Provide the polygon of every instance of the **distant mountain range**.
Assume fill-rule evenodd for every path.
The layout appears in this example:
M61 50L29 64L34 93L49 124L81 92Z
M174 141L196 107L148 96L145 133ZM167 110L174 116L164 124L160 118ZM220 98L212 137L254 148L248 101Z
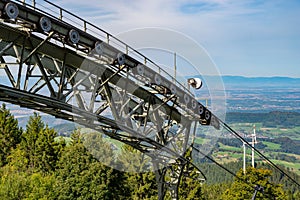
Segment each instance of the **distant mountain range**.
M225 75L227 76L221 76L222 81L224 82L225 88L229 87L229 88L233 87L246 88L252 87L250 88L278 87L287 87L300 88L300 78L280 77L253 77L235 76L231 76ZM220 80L220 77L216 76L204 76L198 75L200 76L195 76L199 78L204 82L207 81L213 81ZM0 84L4 84L5 85L9 84L9 82L8 78L4 75L0 74Z
M288 86L300 88L300 78L280 77L252 77L232 76L223 76L222 78L225 85L228 86L236 85L250 87L271 87L269 86L276 87L283 87Z
M269 87L286 88L284 87L300 88L300 78L280 77L253 77L233 76L221 76L222 79L226 88L236 87L241 88L262 88ZM208 80L212 81L217 79L219 77L213 76L202 76L204 77L199 76L200 79L201 77L204 81Z
M227 111L232 112L259 112L282 111L293 111L300 112L300 78L278 77L254 77L232 76L224 76L220 77L214 76L198 76L204 82L204 86L196 92L198 97L209 99L211 91L207 90L205 82L210 82L210 90L214 90L213 86L219 84L221 79L224 84L224 87L226 95L226 103ZM0 77L0 84L6 85L10 85L9 79L2 74ZM27 114L27 113L22 114L25 110L16 106L10 109L16 110L18 117L20 117ZM217 90L223 88L216 86Z

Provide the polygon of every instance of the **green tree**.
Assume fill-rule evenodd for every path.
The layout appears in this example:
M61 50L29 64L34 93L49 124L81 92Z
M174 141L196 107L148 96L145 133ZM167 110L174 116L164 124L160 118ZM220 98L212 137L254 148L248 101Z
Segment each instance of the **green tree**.
M82 142L83 140L79 131L76 131L72 138L73 140L70 145L66 147L61 156L57 164L57 168L56 172L57 180L54 192L55 194L55 199L121 199L127 194L123 193L124 189L124 179L121 173L115 170L104 165L94 158L86 148Z
M0 199L24 199L27 195L28 187L29 183L27 179L26 178L26 173L22 172L18 173L14 167L10 166L6 166L2 168L1 169L1 173L0 192Z
M187 164L184 169L183 172L183 176L181 177L179 191L179 195L180 199L193 200L193 199L197 200L204 199L202 189L202 182L201 177L196 168L189 164ZM185 157L189 159L191 158L192 150L190 149L188 149L185 155Z
M300 199L300 191L298 191L293 194L293 199Z
M204 199L204 195L202 191L202 183L200 179L199 180L199 175L195 169L191 169L188 176L184 174L181 178L180 186L179 191L179 197L180 199L191 200L199 200Z
M109 166L113 165L115 160L114 155L114 153L109 142L105 141L101 133L100 133L92 131L91 132L85 133L81 135L81 140L83 144L90 154L96 159L102 163L108 166Z
M13 199L43 199L45 200L50 198L52 194L53 188L55 181L55 177L52 175L46 175L39 173L41 172L31 174L27 172L20 172L12 166L6 166L1 169L0 190L0 199L4 199L8 200Z
M121 165L124 169L124 171L130 171L125 173L126 179L127 177L126 184L130 191L130 199L157 199L157 185L155 175L155 173L150 171L151 169L151 163L149 158L139 151L128 145L124 145L119 156L119 160Z
M2 106L0 109L0 167L5 165L7 162L7 158L11 153L11 151L15 148L19 142L20 144L22 131L18 126L18 122L10 112L11 111L7 110L5 104L2 104Z
M44 172L54 171L56 165L57 157L57 149L58 143L55 142L54 138L55 138L57 134L54 129L50 129L47 125L39 134L39 135L36 141L36 162L37 168Z
M31 174L30 174L27 179L29 183L28 185L29 189L29 191L27 197L24 199L46 200L54 198L53 192L55 183L56 183L56 176L55 178L54 174L44 174L40 172L35 173Z
M51 129L47 126L45 126L41 118L41 116L34 112L34 115L30 117L28 122L26 126L26 130L22 137L21 143L18 146L13 152L10 158L10 165L17 167L18 165L19 170L35 172L39 171L44 172L54 172L59 153L64 146L62 141L56 142L55 138L57 134L54 129Z
M36 113L34 113L34 115L30 117L26 126L26 130L24 134L23 135L22 140L20 145L20 149L25 157L27 162L23 164L28 164L23 167L26 169L30 168L31 169L38 169L39 164L40 160L39 161L40 156L38 154L37 140L38 140L40 133L42 133L45 127L45 126L41 118L41 116Z
M220 183L216 184L212 184L212 185L207 184L203 184L202 188L203 196L205 200L219 200L221 199L221 195L220 194L224 193L226 189L228 189L230 186L230 184L226 183Z
M222 196L223 199L241 200L246 199L251 199L255 190L254 189L255 185L263 187L263 192L258 192L257 195L257 199L266 199L264 200L275 199L281 200L287 199L287 197L282 188L282 186L274 184L269 181L269 177L270 177L272 173L270 170L264 169L258 169L250 167L248 167L246 171L246 174L244 175L242 170L241 170L237 173L237 177L230 188L226 190Z

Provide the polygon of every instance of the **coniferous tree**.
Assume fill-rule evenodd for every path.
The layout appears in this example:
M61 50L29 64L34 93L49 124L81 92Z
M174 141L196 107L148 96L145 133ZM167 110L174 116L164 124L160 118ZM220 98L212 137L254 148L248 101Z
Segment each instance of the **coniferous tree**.
M7 110L5 105L4 103L0 109L0 167L6 164L7 162L7 158L11 153L11 151L15 148L19 142L20 144L22 131L18 126L18 122L10 112L11 111Z
M24 172L17 172L14 167L8 166L6 166L1 169L0 190L0 199L23 199L27 197L29 188L28 189L29 182L27 178L27 174Z
M46 200L51 198L53 194L53 187L55 183L55 178L53 174L45 175L40 172L32 173L24 172L16 170L14 166L7 165L1 169L0 188L0 199L42 199Z
M124 178L121 173L104 165L92 156L83 143L84 138L81 138L80 131L76 131L72 136L72 141L70 145L65 148L57 164L56 174L57 180L55 190L54 188L55 199L124 199L126 195L124 192ZM109 152L109 149L105 150Z
M96 159L102 163L108 166L113 166L115 160L113 151L110 143L104 140L102 134L97 132L92 131L87 133L82 134L81 139L83 144L90 154Z
M38 172L36 171L45 172L49 172L55 170L56 163L58 155L61 150L60 149L64 147L63 142L56 142L55 138L57 134L53 129L51 129L47 126L45 126L41 118L41 116L34 112L34 115L30 117L26 127L26 131L22 136L21 142L16 149L15 149L10 157L10 165L17 167L20 170L32 172Z
M47 125L39 134L35 144L36 146L36 166L40 171L45 172L54 171L56 165L57 157L57 149L58 143L53 139L55 138L57 134L54 129L50 129Z
M199 200L204 199L202 191L202 182L201 182L203 178L198 172L197 169L189 164L186 164L184 170L182 178L181 176L179 191L179 195L180 199L193 200L191 199ZM185 155L187 158L191 158L192 150L190 149L188 149Z
M140 152L132 147L128 145L124 145L119 156L119 162L123 167L126 172L125 175L127 177L126 184L130 190L130 196L127 197L130 199L157 199L157 185L155 175L155 173L151 171L151 163L148 157L144 155Z
M27 162L28 166L24 166L27 168L33 169L37 169L38 167L39 159L37 146L36 144L39 137L39 134L43 131L45 126L42 120L41 121L41 116L36 113L34 113L34 115L30 117L28 122L26 126L26 130L24 134L23 135L22 141L20 145L20 148L24 153L28 161Z
M284 192L282 186L274 184L269 181L269 177L270 177L272 172L270 170L264 169L258 169L250 167L248 167L245 175L241 169L237 174L237 177L229 189L226 190L222 196L222 199L242 200L247 199L251 199L253 195L255 190L255 186L261 187L263 188L263 192L258 192L257 195L257 199L265 199L263 200L275 199L282 200L287 199L287 195Z
M210 185L205 183L205 184L202 185L203 198L206 200L220 200L221 198L221 196L225 191L227 189L230 187L230 183L217 183Z

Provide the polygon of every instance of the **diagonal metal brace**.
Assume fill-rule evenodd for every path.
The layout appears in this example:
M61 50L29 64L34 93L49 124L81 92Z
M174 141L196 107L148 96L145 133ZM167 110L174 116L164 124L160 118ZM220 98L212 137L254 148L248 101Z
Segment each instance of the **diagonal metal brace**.
M127 114L124 118L127 119L128 118L133 114L140 108L142 108L140 107L144 105L144 100L143 100L137 105L136 106L136 107L132 109L132 111Z
M175 97L174 93L173 95L172 95L165 100L164 99L163 103L158 106L154 109L152 110L153 111L148 114L149 115L150 115L157 111L159 109L164 105L168 103L169 101Z
M55 97L56 95L54 89L49 80L47 76L47 74L43 65L37 54L34 54L35 58L39 68L44 80L46 83L52 96ZM33 45L30 39L29 42L29 43L32 48L33 48Z
M104 81L103 81L99 87L99 88L103 87L106 83L108 83L110 79L111 79L115 76L127 66L124 65L120 66L120 67L117 71Z
M11 42L5 46L0 52L0 57L8 50L13 46L13 42Z
M29 60L32 55L38 50L40 49L38 48L41 48L44 43L45 43L50 39L51 39L54 33L54 31L50 32L48 36L37 46L33 49L23 61L23 63L24 63Z

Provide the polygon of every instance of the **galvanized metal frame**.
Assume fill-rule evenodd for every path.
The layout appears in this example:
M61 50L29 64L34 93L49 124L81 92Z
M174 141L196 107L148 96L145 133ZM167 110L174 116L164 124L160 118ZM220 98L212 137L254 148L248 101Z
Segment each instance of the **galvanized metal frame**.
M189 159L184 157L187 150L191 133L194 134L197 124L209 125L209 119L205 119L192 104L184 102L184 94L190 95L190 99L195 100L188 90L178 83L174 86L173 77L169 80L161 76L162 85L157 85L153 77L163 71L158 66L158 72L154 71L145 64L154 62L143 56L144 63L140 62L135 58L128 55L130 47L121 42L125 46L126 52L122 52L113 46L87 33L87 22L83 20L85 29L81 30L63 21L62 13L67 11L47 1L44 1L60 9L60 17L56 18L43 12L35 7L36 3L31 6L21 1L13 1L19 9L19 16L15 19L8 19L2 11L1 17L3 21L0 25L0 57L1 65L11 85L4 85L0 82L0 100L41 111L60 118L73 121L100 131L112 138L130 145L149 156L152 160L155 169L158 186L159 199L164 199L167 190L170 192L172 199L178 199L178 189L181 177L186 165L191 164ZM43 32L39 27L39 20L44 16L48 17L53 24L51 32ZM68 39L69 30L77 31L80 36L79 44L72 44ZM103 42L104 54L96 55L93 50L95 43L99 41ZM172 86L176 88L176 94L166 93L161 93L156 86L168 89ZM156 137L149 137L145 128L152 126L156 132ZM148 77L135 71L139 64L147 70ZM180 124L181 129L171 134L172 121ZM105 110L110 111L113 119L101 115ZM1 0L0 5L1 12L9 1ZM111 39L118 40L104 31L107 37L107 42ZM119 55L124 55L124 64L119 59ZM143 126L142 134L136 130ZM18 62L10 62L14 57ZM167 174L172 180L166 179ZM86 94L90 94L86 100ZM135 88L134 92L129 90ZM142 55L132 50L140 56ZM12 72L17 69L17 73ZM75 103L71 101L75 99ZM142 119L138 120L134 117ZM164 122L168 123L164 126Z

